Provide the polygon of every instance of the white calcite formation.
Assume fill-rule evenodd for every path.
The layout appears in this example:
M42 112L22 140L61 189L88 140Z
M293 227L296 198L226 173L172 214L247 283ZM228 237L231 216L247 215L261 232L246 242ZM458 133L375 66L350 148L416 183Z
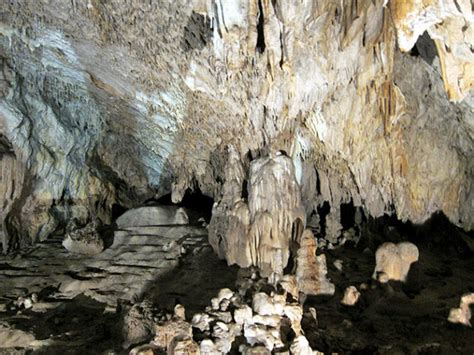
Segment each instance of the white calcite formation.
M68 230L62 243L65 248L69 251L75 253L90 255L95 255L101 253L104 249L104 242L98 231L99 226L96 222L92 222L81 228L74 228Z
M341 301L342 304L347 306L351 306L355 305L358 301L360 296L360 293L355 286L350 286L348 287L347 287L344 293L343 299Z
M377 250L375 255L376 261L375 269L373 274L373 278L383 283L385 283L392 280L405 282L411 265L411 264L418 261L419 255L418 248L413 243L407 242L402 242L398 244L388 243L382 244Z
M200 350L201 354L206 355L217 355L221 353L218 351L216 346L214 342L210 339L204 339L200 344Z
M159 320L156 316L153 324L154 334L153 340L144 347L167 351L170 355L179 351L184 354L204 354L213 355L231 353L236 349L245 354L258 354L285 353L305 355L319 353L311 348L303 333L301 323L303 316L303 309L293 296L285 291L277 292L278 287L269 293L263 292L262 288L272 287L266 279L256 277L247 279L251 287L234 292L229 289L221 289L214 299L229 300L229 318L223 319L222 312L213 310L213 306L208 306L204 312L195 314L190 323L183 319L175 310L174 315L167 314L166 320ZM146 336L150 339L150 328L149 317L142 317L144 324L136 329L147 329ZM198 332L200 340L196 343L193 339L193 332ZM241 280L240 285L248 284ZM178 307L181 313L182 306ZM290 343L289 338L293 339Z
M471 307L474 303L474 293L470 293L462 296L460 302L459 308L453 308L451 309L448 317L448 321L452 323L457 323L465 325L471 327L471 318L472 316Z
M230 158L226 168L228 178L224 184L224 194L220 202L213 207L213 215L209 228L209 241L218 254L227 260L229 264L236 264L242 267L258 266L263 274L267 276L274 272L283 275L283 268L287 265L290 254L290 244L299 244L299 239L305 224L305 214L301 199L300 188L296 180L295 169L292 160L282 153L271 154L270 157L257 159L251 162L249 171L248 192L248 202L242 199L243 174L236 159L234 150L230 150Z
M297 252L296 261L296 278L299 291L307 295L333 295L335 291L335 286L326 278L327 271L326 258L324 254L317 256L316 253L317 247L316 240L311 230L305 229L300 241L300 247Z
M291 354L298 355L318 355L323 353L316 351L312 350L307 339L304 335L300 335L296 337L291 345L290 350Z

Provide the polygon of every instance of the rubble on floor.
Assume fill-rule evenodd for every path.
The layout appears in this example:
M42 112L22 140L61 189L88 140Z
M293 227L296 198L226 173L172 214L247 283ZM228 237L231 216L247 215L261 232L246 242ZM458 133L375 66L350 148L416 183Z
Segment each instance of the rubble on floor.
M228 353L234 350L239 350L244 353L253 354L264 349L269 352L281 353L286 351L292 354L311 354L313 350L309 346L308 341L305 337L301 325L301 321L303 317L303 307L297 300L280 285L274 286L268 283L268 279L258 277L256 270L242 270L239 274L238 283L241 287L235 292L227 288L221 289L202 313L194 314L190 323L182 318L183 306L179 305L180 314L167 314L164 320L158 320L154 327L155 334L147 333L150 342L149 346L158 348L171 354L176 353L177 349L187 354L197 353L197 343L201 354ZM143 328L152 329L148 326L150 318L143 319ZM135 307L144 308L148 307L146 303ZM140 337L135 340L140 343L144 339ZM135 312L133 307L130 312ZM131 317L127 314L126 319Z

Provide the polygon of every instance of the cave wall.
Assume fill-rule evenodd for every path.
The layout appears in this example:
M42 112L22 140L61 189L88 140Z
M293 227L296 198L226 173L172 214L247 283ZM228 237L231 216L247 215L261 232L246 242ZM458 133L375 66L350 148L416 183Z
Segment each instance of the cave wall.
M158 1L14 0L0 3L0 49L1 69L0 128L22 173L2 175L2 185L15 185L14 192L1 194L4 250L13 249L43 239L73 216L85 221L93 215L109 222L113 204L130 207L170 192L174 201L179 201L187 188L197 188L217 201L222 199L229 151L234 151L247 175L251 160L280 150L292 158L307 214L327 200L330 205L327 234L336 237L340 230L340 204L351 201L373 216L396 212L399 218L420 223L441 209L453 223L471 230L473 225L473 142L472 51L472 11L465 1L335 1L202 0ZM422 56L413 56L408 52L425 30L435 41L436 55L429 64ZM9 163L2 158L2 172Z

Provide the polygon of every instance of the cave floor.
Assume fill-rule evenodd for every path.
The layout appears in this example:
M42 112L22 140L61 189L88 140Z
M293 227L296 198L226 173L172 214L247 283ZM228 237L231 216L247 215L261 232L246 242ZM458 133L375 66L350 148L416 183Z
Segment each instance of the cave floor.
M54 354L126 353L121 349L120 326L121 317L115 310L118 299L134 301L146 298L163 308L172 309L176 303L184 304L187 318L210 304L210 299L223 287L235 288L237 268L228 266L214 255L206 240L205 229L198 227L163 228L149 227L145 229L117 232L112 246L97 257L82 257L69 254L62 248L59 236L16 255L0 258L0 338L7 339L18 351L6 347L6 342L0 348L0 353L24 353L24 343L35 349L33 353ZM470 255L455 255L419 242L420 261L413 265L406 283L379 284L371 279L374 266L374 251L361 247L344 247L327 251L328 275L336 286L336 294L330 298L307 297L304 308L314 307L317 312L318 324L310 317L303 318L303 328L312 348L327 353L408 353L433 354L474 353L474 329L447 323L450 308L457 307L462 294L474 291L474 258ZM37 291L40 301L30 309L18 311L9 308L15 299ZM351 308L340 304L345 287L355 285L362 292L359 302ZM342 273L333 264L338 258L344 263ZM165 254L163 248L174 240L172 246Z
M303 319L303 327L312 347L324 352L356 353L411 354L474 354L474 329L462 325L452 324L447 321L450 309L459 306L460 297L465 293L474 292L474 258L470 255L460 255L455 252L447 254L447 249L415 241L420 251L419 261L412 265L406 283L391 281L384 285L371 279L375 264L374 252L361 248L350 248L343 247L326 252L328 263L328 275L336 286L336 294L330 298L308 298L304 308L313 307L317 310L318 327L311 318ZM340 303L346 287L354 285L362 293L356 306L345 306ZM343 271L339 271L333 264L336 259L343 260ZM363 283L366 289L360 289Z
M116 231L110 246L101 254L94 256L86 256L69 252L61 245L63 237L57 236L12 255L0 257L0 350L10 347L48 348L47 352L94 353L120 346L119 333L116 324L119 320L116 315L117 301L133 301L141 300L146 292L155 284L158 277L167 275L179 265L181 259L188 253L199 254L202 249L208 249L206 229L196 226L148 226L144 227L132 227ZM19 309L13 305L19 297L27 297L34 293L38 294L38 301L29 309Z

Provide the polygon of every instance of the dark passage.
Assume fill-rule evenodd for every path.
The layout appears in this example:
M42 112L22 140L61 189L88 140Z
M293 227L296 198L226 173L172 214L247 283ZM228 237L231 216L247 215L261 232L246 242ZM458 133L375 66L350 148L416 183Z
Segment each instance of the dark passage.
M264 14L263 9L262 2L263 1L259 0L258 5L259 9L259 13L257 27L257 42L256 49L259 53L263 53L265 50L264 26Z

